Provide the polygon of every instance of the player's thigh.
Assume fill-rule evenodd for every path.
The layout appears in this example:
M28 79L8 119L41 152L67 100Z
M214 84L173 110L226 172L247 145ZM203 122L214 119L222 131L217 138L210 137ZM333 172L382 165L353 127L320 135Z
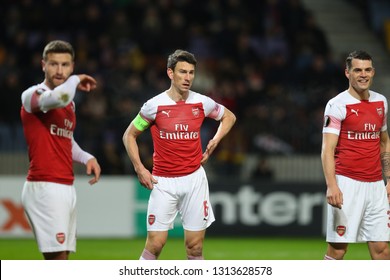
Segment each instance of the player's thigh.
M361 222L361 217L363 217L365 212L365 200L366 202L365 194L362 183L343 176L338 175L336 176L339 187L343 194L343 205L341 209L327 205L327 242L344 243L358 242L360 240Z
M26 182L22 194L22 203L26 213L33 228L39 247L42 252L47 252L67 250L71 251L75 251L76 229L76 193L74 187L65 185L45 182Z
M151 192L149 199L147 213L147 231L165 231L173 228L174 222L178 212L177 208L178 200L177 196L175 194L170 181L173 180L170 178L158 178L158 184L156 184Z
M184 229L191 231L202 231L212 224L211 223L215 221L214 215L210 201L209 194L209 188L207 178L203 168L200 168L199 170L190 175L183 179L182 186L184 194L181 196L180 205L180 211Z
M364 241L381 241L386 242L390 241L390 230L389 226L390 216L390 209L386 191L385 187L383 182L375 182L371 183L368 183L367 190L370 194L368 197L368 200L366 212L362 220L362 226L363 232L362 237Z
M26 212L34 218L43 220L48 224L52 225L58 223L63 223L67 225L70 217L75 215L76 199L76 195L75 188L72 186L65 185L48 182L26 182L22 194L22 203Z

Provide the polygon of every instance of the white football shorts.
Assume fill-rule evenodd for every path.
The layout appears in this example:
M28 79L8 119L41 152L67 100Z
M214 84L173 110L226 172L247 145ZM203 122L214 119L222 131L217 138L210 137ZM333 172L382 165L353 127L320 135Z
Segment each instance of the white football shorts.
M65 251L76 252L76 192L74 186L65 185L56 183L46 182L31 182L27 181L24 185L22 193L22 203L26 214L31 225L38 244L40 252L44 253Z
M361 182L338 174L336 177L338 185L343 194L343 202L342 209L335 208L327 204L327 234L326 241L337 243L354 243L372 241L390 241L390 214L389 203L387 197L386 189L383 181L373 182Z
M189 175L178 177L166 177L154 176L158 181L151 192L148 205L147 218L147 231L166 231L174 227L174 220L179 212L183 228L190 231L200 231L205 229L211 225L215 220L214 214L209 199L209 190L208 181L203 167L200 167L198 170Z

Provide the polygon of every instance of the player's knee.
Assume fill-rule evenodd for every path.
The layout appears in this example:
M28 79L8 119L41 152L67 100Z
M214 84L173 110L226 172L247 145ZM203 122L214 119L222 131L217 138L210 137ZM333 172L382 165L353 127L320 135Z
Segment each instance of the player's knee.
M187 247L186 250L188 256L199 257L203 255L203 247L201 246L195 246L191 247Z
M148 238L146 244L145 248L150 252L156 256L158 257L166 243L166 239L162 238Z
M165 244L165 243L159 241L155 241L157 242L154 242L150 244L153 249L153 252L157 255L161 252Z
M186 241L186 247L187 255L192 256L202 256L203 248L203 239L200 239L196 240Z
M327 252L327 256L337 260L342 260L347 252L347 246L346 244L336 243L334 244L329 244Z
M389 247L387 243L382 243L384 244L376 244L375 248L374 248L370 250L371 258L375 260L390 260L390 251Z

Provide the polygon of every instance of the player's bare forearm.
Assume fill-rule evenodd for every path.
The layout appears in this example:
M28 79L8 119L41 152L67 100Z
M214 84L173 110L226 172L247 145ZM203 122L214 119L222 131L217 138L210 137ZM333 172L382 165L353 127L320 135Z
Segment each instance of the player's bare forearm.
M338 186L336 178L335 169L335 160L334 158L335 150L338 140L338 135L328 133L324 133L323 136L321 158L323 169L325 179L327 187L327 191L326 195L328 204L334 207L341 209L343 204L343 195Z
M323 151L322 156L322 161L324 174L327 187L327 190L326 195L327 201L331 206L336 207L340 209L342 208L343 200L343 195L339 188L336 180L335 171L334 153L329 151Z
M218 144L221 140L221 139L227 135L233 126L236 120L236 116L229 110L226 108L225 107L225 112L220 122L220 124L216 133L213 138L214 141Z
M139 154L139 151L138 146L136 142L135 136L130 133L128 128L123 137L123 142L129 158L132 163L135 170L138 174L138 170L141 170L143 167Z
M209 142L204 153L202 158L201 163L202 164L206 163L208 159L213 152L216 148L221 140L227 135L233 126L236 120L235 116L231 111L226 108L225 107L225 112L220 122L220 124L216 133L214 136Z
M134 169L137 174L139 181L142 185L148 189L153 189L153 185L157 183L157 181L152 175L149 170L146 169L142 162L139 154L139 150L136 139L143 132L136 129L132 122L125 132L122 139L129 158L133 165Z
M386 185L386 189L388 201L390 204L390 180L388 180Z
M387 130L386 131L382 131L380 135L380 154L382 169L384 175L387 181L388 180L390 179L390 142Z
M384 152L382 153L381 154L381 161L383 173L386 178L386 180L389 180L390 178L390 152Z

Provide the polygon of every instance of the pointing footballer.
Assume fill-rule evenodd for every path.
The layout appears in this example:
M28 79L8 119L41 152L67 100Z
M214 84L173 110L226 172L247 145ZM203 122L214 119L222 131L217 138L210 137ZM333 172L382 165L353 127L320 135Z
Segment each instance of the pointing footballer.
M73 99L77 89L88 92L96 88L96 80L89 75L72 75L74 67L74 49L68 42L60 41L52 41L46 45L43 52L42 69L45 74L44 82L26 89L22 94L21 118L28 147L28 152L30 164L26 181L23 188L22 197L22 203L33 230L39 249L46 260L67 260L70 252L76 252L76 193L74 185L73 161L81 163L86 165L87 174L92 176L90 184L95 184L99 179L101 170L96 158L81 149L74 139L73 134L76 124L75 106Z

